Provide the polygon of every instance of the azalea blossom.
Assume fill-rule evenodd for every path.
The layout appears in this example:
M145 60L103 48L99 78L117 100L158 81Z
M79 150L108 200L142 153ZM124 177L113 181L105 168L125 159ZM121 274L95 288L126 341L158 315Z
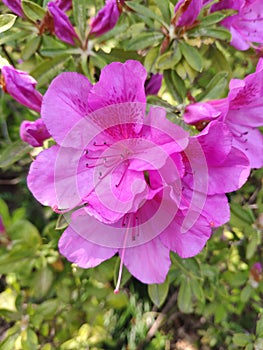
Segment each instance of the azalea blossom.
M260 168L263 164L263 135L257 128L263 125L263 91L262 87L263 65L263 59L260 59L256 68L256 72L249 75L243 80L237 79L232 79L229 86L230 90L227 98L191 104L185 108L184 119L186 123L194 125L201 129L208 123L213 120L221 120L227 125L233 136L233 145L244 153L249 159L252 168Z
M167 119L165 111L159 107L152 107L146 112L145 80L147 75L143 66L138 61L128 61L124 64L115 62L102 69L99 81L93 87L86 77L80 74L71 72L63 73L54 79L44 96L41 112L42 118L49 132L58 144L41 152L31 166L28 177L28 185L34 196L44 205L51 206L55 211L64 213L69 223L59 242L59 250L69 260L84 268L94 267L117 253L122 258L116 292L119 288L123 264L136 278L145 283L160 283L165 280L170 264L170 250L185 258L194 256L202 250L210 236L213 228L223 224L229 219L229 207L225 193L240 188L246 180L249 173L249 163L245 155L232 146L233 138L227 127L221 123L212 124L207 130L195 137L190 137L187 132ZM220 133L221 143L216 142Z
M23 121L20 126L20 138L25 142L26 142L34 147L38 147L43 146L43 142L47 139L51 137L49 133L46 128L46 127L42 119L38 119L35 121Z
M246 50L250 48L254 43L263 44L263 34L261 29L263 21L263 2L260 0L223 0L211 6L211 11L216 11L224 9L232 9L238 12L237 13L224 19L220 24L224 26L229 29L232 36L231 43L236 49L241 50Z
M37 81L31 76L27 73L23 71L16 69L10 65L8 66L3 66L1 69L1 83L3 91L7 93L13 97L17 101L23 105L38 112L40 112L42 100L42 96L40 92L36 90Z
M91 26L90 35L94 35L99 36L111 30L117 23L120 15L120 11L118 7L117 0L106 0L106 3L104 7L99 11L95 17L91 19L90 28Z

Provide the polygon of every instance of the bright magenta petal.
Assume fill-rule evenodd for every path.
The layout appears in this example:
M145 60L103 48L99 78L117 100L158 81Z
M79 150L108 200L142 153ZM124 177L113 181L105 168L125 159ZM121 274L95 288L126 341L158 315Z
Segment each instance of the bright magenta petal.
M88 105L88 98L89 92L92 86L88 79L82 75L77 73L66 72L61 74L53 80L43 98L43 101L41 113L48 130L55 140L60 144L66 146L66 142L70 148L75 146L72 140L68 135L74 128L88 113L89 108ZM67 136L67 143L65 140Z
M164 282L170 266L170 261L169 250L161 242L159 238L155 238L155 239L149 242L139 246L132 248L127 248L124 253L124 264L133 276L134 276L139 280L144 283L150 284L153 283L160 283Z
M116 249L104 247L90 242L84 239L69 226L64 232L61 237L59 241L59 249L60 253L66 257L69 261L77 265L82 268L90 268L94 267L98 265L104 261L110 259L117 251Z
M192 257L198 254L204 247L211 234L211 228L207 221L200 215L193 225L189 228L187 232L183 233L182 231L182 227L185 216L181 213L178 212L171 224L166 229L161 235L160 237L163 244L183 258L187 258Z

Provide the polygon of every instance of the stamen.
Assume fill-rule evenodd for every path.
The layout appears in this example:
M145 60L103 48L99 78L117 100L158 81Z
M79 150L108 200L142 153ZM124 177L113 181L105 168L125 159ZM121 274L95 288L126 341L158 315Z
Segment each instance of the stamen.
M130 227L131 216L129 216L128 226L127 227L125 233L124 239L123 246L120 259L121 259L120 264L119 272L117 281L116 286L114 292L114 294L118 294L119 292L121 280L122 274L123 269L124 257L127 241L127 239Z
M117 188L119 187L121 183L124 178L126 172L129 166L129 161L126 161L126 167L122 174L122 175L118 183L118 184L115 185L116 189Z

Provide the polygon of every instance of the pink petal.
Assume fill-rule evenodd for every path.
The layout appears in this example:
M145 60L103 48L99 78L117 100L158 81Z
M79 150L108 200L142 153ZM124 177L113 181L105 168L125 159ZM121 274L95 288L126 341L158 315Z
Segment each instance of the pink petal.
M91 28L90 34L95 34L93 35L99 36L109 31L110 30L117 24L120 14L116 0L106 0L106 4L105 5L98 13L95 18L92 19L90 24Z
M150 284L153 283L162 283L165 279L170 267L170 261L169 250L161 242L159 238L157 238L142 245L131 248L126 248L124 254L124 264L133 276L134 276L139 280L144 283Z
M52 146L52 147L41 152L36 159L31 165L27 180L29 189L37 200L44 205L53 207L55 209L69 209L73 208L81 202L81 198L77 181L77 173L82 171L79 166L80 152L79 153L74 149L68 148L65 150L57 146ZM87 187L87 191L90 190L90 185L88 181L79 184ZM86 170L84 166L84 171Z
M160 238L164 245L169 249L177 253L180 257L185 258L193 257L199 253L204 247L211 234L211 228L207 221L203 217L199 215L198 219L195 224L190 227L186 233L182 233L182 227L185 216L182 212L177 212L177 213L172 222L161 235Z
M57 4L53 2L49 2L48 5L48 9L51 14L53 18L54 24L54 30L57 37L61 40L71 45L76 45L76 42L80 42L77 34L74 28L66 14L62 11Z
M109 259L114 256L118 249L109 248L92 243L86 240L82 237L69 226L64 232L61 237L58 244L60 253L66 257L69 261L77 265L82 268L90 268L94 267L98 265L104 261Z
M109 105L130 102L136 102L145 103L146 101L144 85L147 75L145 68L138 61L128 60L123 64L119 62L113 62L102 69L99 81L92 89L89 98L89 102L92 109L96 110ZM143 116L141 115L135 117L134 122L141 122ZM117 125L121 118L115 122Z
M61 73L61 74L53 80L43 98L43 103L41 113L48 130L53 137L59 144L63 144L65 146L74 147L75 143L79 147L79 134L74 130L79 122L83 121L89 110L88 103L88 98L89 92L92 86L86 77L78 73L69 72ZM88 125L84 123L87 131L89 129ZM83 123L81 129L83 128Z
M233 147L231 151L223 162L217 165L215 164L209 166L209 194L217 194L235 191L236 190L243 186L244 183L246 182L250 172L249 160L244 153Z

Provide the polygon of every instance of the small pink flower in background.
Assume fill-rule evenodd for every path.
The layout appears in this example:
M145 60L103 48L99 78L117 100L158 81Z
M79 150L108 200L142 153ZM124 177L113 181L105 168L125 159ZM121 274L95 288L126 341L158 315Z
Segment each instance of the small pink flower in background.
M241 50L246 50L250 48L254 43L263 44L263 34L262 29L263 17L263 2L260 0L223 0L211 6L211 11L215 11L225 9L232 9L237 11L238 13L224 19L221 23L225 27L230 30L232 36L231 43L236 49Z
M34 147L38 147L43 146L43 142L51 137L48 131L47 130L45 125L42 119L36 119L38 120L32 122L30 121L23 121L20 127L20 136L23 141L26 142Z
M106 4L105 5L97 14L92 20L91 18L90 28L91 26L90 34L94 35L99 36L111 30L117 23L120 16L120 11L118 7L117 0L106 0Z
M252 168L259 168L263 166L263 135L257 128L263 125L263 87L262 83L263 75L263 59L260 59L256 68L256 72L249 75L243 80L237 79L232 79L229 86L230 90L228 97L220 100L214 100L201 103L195 103L186 107L184 117L186 123L194 125L217 119L222 121L227 125L233 136L233 145L244 153L249 159Z
M249 281L251 285L253 288L257 288L259 283L262 279L263 278L262 273L262 264L259 262L255 262L250 269L249 274Z
M54 2L49 2L48 5L48 10L50 13L53 19L54 31L55 35L61 40L71 45L76 45L76 43L80 41L78 36L75 30L68 17L58 5Z
M146 95L157 95L161 87L162 83L163 75L158 73L157 74L153 74L146 80L145 85L145 91Z
M1 81L2 85L2 89L13 97L17 101L23 105L38 112L40 112L42 101L42 97L41 93L36 90L36 86L37 82L34 78L24 71L18 70L11 66L4 66L1 70L1 74L2 76Z
M212 228L224 224L229 218L229 207L225 193L240 188L246 180L249 173L249 162L243 153L233 147L232 142L233 138L227 127L219 122L213 123L198 136L190 137L183 129L167 120L165 111L157 106L153 108L146 114L145 81L147 74L143 66L137 61L128 61L124 63L115 62L102 69L99 81L93 87L86 77L80 74L70 72L61 74L55 78L44 96L41 112L44 123L57 144L41 152L31 166L28 177L28 186L38 201L53 208L57 212L68 212L69 225L59 241L60 252L73 262L84 268L94 267L117 253L121 259L120 271L116 291L118 292L123 264L136 278L145 283L160 283L165 280L170 264L170 249L184 258L196 255L203 249L212 232Z
M71 9L72 5L72 0L55 0L54 2L58 7L60 9L64 12L65 12Z
M0 234L4 233L6 231L2 218L1 214L0 216Z

